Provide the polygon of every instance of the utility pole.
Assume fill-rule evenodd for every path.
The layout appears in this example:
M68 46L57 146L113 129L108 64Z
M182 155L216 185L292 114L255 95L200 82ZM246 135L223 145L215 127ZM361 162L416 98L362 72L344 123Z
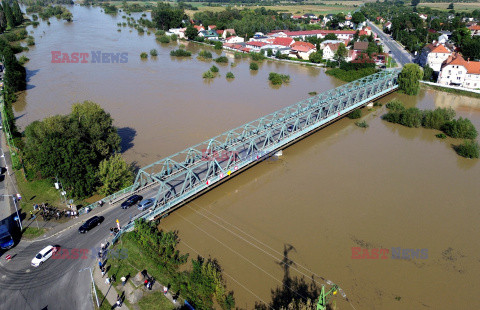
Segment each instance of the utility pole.
M91 267L87 267L79 271L80 272L85 270L88 269L90 270L91 279L93 287L93 289L95 296L98 309L100 306L98 298L96 291L96 288L93 277L92 269Z
M61 187L61 191L60 194L62 198L63 196L64 202L67 208L68 208L66 193L66 191L64 191L63 185L62 183L58 181L58 177L57 176L55 177L56 179L55 187L58 191Z
M23 230L23 229L20 216L18 210L16 202L17 198L15 195L2 195L0 196L7 197L12 197L16 211L17 215L17 219L21 230Z

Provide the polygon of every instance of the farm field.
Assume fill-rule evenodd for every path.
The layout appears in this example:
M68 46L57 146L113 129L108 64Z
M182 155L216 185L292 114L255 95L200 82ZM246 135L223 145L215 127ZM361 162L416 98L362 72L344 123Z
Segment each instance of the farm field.
M476 9L480 9L480 2L473 2L469 3L454 3L454 10L457 11L471 11ZM441 10L448 11L447 7L448 7L450 3L444 2L446 3L421 3L417 6L420 7L429 7L433 9L437 9Z

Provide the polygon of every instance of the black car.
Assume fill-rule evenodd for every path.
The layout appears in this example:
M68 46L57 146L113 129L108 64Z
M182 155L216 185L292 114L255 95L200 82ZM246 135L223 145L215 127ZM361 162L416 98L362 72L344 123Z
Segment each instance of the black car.
M103 216L94 216L88 220L79 228L79 232L81 233L85 233L90 230L94 227L99 225L103 222L104 218Z
M125 201L121 204L121 208L124 209L126 209L135 204L143 199L143 197L139 195L132 195Z

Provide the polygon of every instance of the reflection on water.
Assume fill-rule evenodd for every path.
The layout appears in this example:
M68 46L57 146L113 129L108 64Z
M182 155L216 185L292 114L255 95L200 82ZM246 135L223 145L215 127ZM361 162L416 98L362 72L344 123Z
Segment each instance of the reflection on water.
M162 221L161 228L180 230L182 250L192 252L191 247L205 256L217 257L228 274L227 281L229 288L234 289L238 307L251 309L257 299L270 300L271 289L281 284L283 274L277 263L285 244L294 244L296 250L288 255L297 264L340 285L356 309L445 309L450 308L479 309L480 301L477 297L480 273L478 240L480 167L477 161L458 157L450 146L461 142L454 139L435 139L436 131L404 127L384 122L379 117L387 111L384 107L363 117L370 126L366 129L356 127L353 120L343 119L285 150L280 160L263 162L183 207ZM202 75L214 63L195 59L200 50L207 49L218 57L222 53L207 46L181 42L194 54L189 58L170 57L170 51L179 47L179 43L159 44L153 36L138 36L137 32L117 31L116 23L122 18L103 14L99 9L73 6L75 21L69 24L51 18L51 27L43 22L33 31L37 45L25 54L31 59L27 66L30 87L14 106L18 125L23 128L32 121L59 113L68 113L72 103L85 100L96 101L112 115L123 139L122 150L129 161L144 166L220 133L308 97L311 91L322 92L343 84L317 68L265 60L257 72L249 70L250 59L233 59L237 66L219 66L221 76L211 80L203 79ZM452 104L458 116L467 117L480 129L479 100L422 88L418 97L394 94L380 100L383 104L397 96L408 105L428 110ZM425 260L351 260L351 247L372 245L387 248L428 248L429 257ZM51 64L51 50L60 50L71 53L98 50L106 52L128 52L128 64ZM271 71L291 75L290 84L277 88L271 87L267 77ZM148 51L158 49L158 58L141 61L139 54ZM349 305L337 298L338 309L351 309ZM229 70L236 76L231 82L224 78ZM300 275L292 270L292 276Z

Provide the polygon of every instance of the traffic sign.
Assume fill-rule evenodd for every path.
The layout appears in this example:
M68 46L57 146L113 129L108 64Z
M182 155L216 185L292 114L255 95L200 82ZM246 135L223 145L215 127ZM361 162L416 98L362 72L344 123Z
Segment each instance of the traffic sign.
M10 261L11 259L11 255L7 255L6 258L7 261Z

